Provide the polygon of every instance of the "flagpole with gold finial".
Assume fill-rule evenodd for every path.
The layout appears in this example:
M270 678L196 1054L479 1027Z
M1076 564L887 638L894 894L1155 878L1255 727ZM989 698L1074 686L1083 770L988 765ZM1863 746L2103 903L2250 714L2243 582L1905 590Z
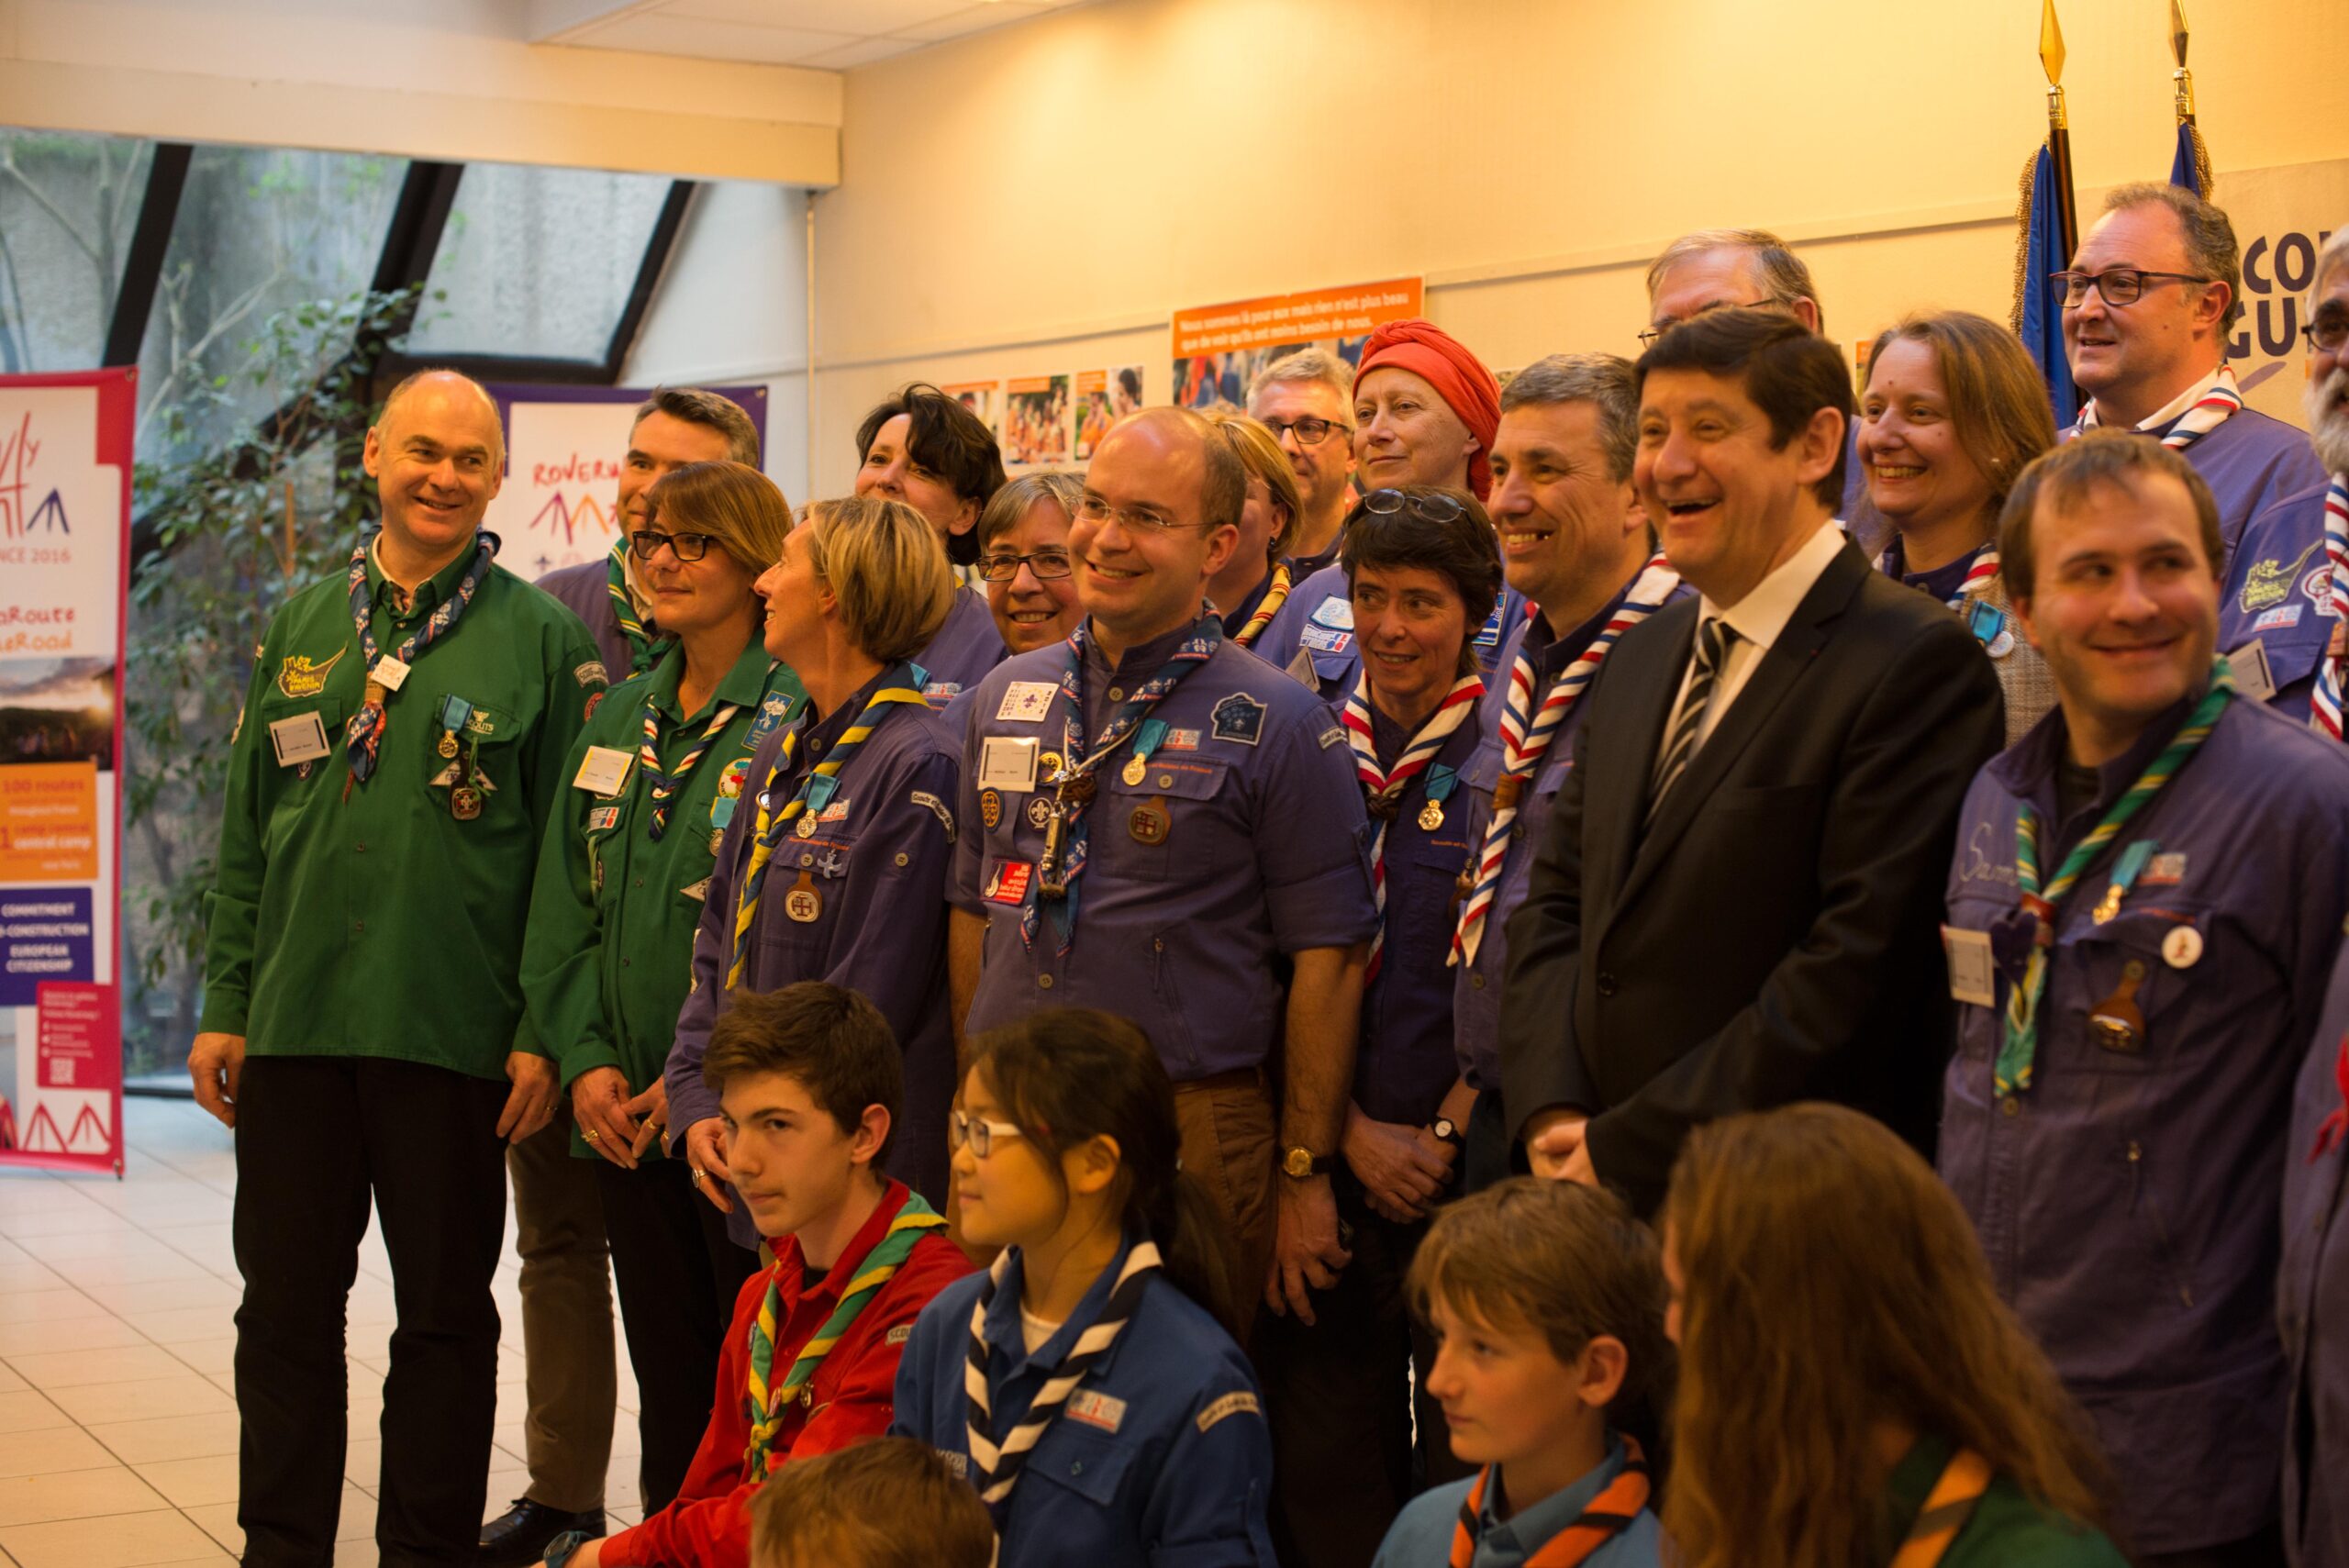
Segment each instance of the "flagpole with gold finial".
M2077 249L2078 234L2073 175L2068 139L2068 115L2060 79L2066 55L2054 1L2043 0L2043 16L2039 53L2047 77L2048 147L2054 181L2059 224L2060 252L2066 265Z
M2207 199L2212 195L2213 178L2208 150L2199 128L2191 75L2187 64L2189 38L2188 25L2180 0L2170 0L2170 41L2176 63L2174 73L2175 106L2177 126L2184 128L2191 148L2199 190Z

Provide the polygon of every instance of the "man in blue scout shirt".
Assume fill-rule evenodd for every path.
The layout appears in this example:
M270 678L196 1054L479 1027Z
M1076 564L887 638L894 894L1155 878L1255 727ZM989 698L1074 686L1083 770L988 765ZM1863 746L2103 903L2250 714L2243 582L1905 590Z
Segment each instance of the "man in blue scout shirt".
M2322 483L2324 476L2304 433L2245 406L2226 359L2228 338L2243 314L2238 243L2227 214L2191 192L2165 183L2122 184L2107 195L2103 214L2083 238L2069 270L2051 284L2061 307L2066 353L2076 384L2088 399L2069 436L2096 427L2137 431L2185 454L2214 494L2225 550L2219 650L2233 658L2241 693L2258 702L2306 677L2314 662L2305 628L2269 614L2286 601L2273 595L2278 578L2297 564L2300 577L2323 562L2321 514L2289 513L2299 537L2288 538L2278 520L2270 520L2254 549L2242 549L2253 522L2282 498Z
M496 541L477 527L500 482L503 440L494 405L478 384L449 372L424 372L395 387L363 449L379 493L383 528L354 550L348 574L288 600L266 633L231 755L216 885L209 895L206 1002L189 1062L198 1101L237 1130L236 1257L245 1283L234 1370L242 1428L239 1518L250 1563L321 1563L332 1557L343 1487L346 1424L344 1308L373 1201L390 1258L400 1310L384 1394L377 1539L383 1562L407 1567L473 1560L482 1519L495 1407L499 1319L489 1290L504 1236L504 1148L548 1125L556 1073L525 1023L518 972L532 871L569 749L605 680L586 629L564 608L494 563Z
M1961 1043L1945 1076L1939 1168L1976 1224L1998 1285L2094 1422L2121 1487L2116 1520L2148 1563L2274 1562L2287 1372L2275 1328L2277 1225L2293 1083L2309 1046L2349 900L2349 758L2322 738L2242 695L2214 655L2221 521L2210 489L2181 453L2121 434L2093 434L2057 449L2027 469L2005 507L1999 541L2020 620L2055 676L2060 706L1978 774L1961 813L1944 933Z
M518 1567L539 1561L548 1541L569 1529L599 1533L616 1392L610 1266L604 1215L593 1166L571 1159L572 1118L558 1114L545 1129L508 1150L507 1166L514 1198L526 1379L525 1451L529 1484L507 1513L481 1527L482 1562ZM607 677L616 684L650 672L674 642L660 628L628 551L629 536L645 527L646 493L663 475L689 463L727 460L756 468L760 455L757 430L741 408L718 394L686 388L660 388L638 408L614 501L615 549L606 559L555 570L536 584L577 615L595 638Z
M1498 1037L1501 982L1507 966L1506 924L1525 898L1529 868L1572 760L1581 699L1621 634L1684 590L1668 563L1653 559L1652 534L1631 483L1640 411L1630 362L1611 354L1553 355L1525 368L1504 389L1493 456L1492 514L1508 584L1526 599L1530 613L1510 628L1480 708L1481 747L1463 776L1471 854L1452 943L1457 1062L1476 1100L1464 1127L1466 1183L1477 1189L1508 1174L1508 1136L1501 1105Z
M1007 651L988 609L983 584L972 573L980 555L976 523L987 502L1007 481L995 435L968 407L932 386L917 383L900 389L868 412L856 435L860 462L853 494L902 501L931 523L968 592L956 596L945 624L912 661L925 673L924 698L939 711L1004 658Z
M969 709L952 884L951 979L961 1039L1046 1006L1097 1006L1131 1018L1146 1031L1175 1080L1186 1170L1206 1173L1235 1246L1235 1294L1312 1315L1308 1288L1326 1288L1345 1262L1330 1184L1353 1072L1364 947L1378 927L1364 854L1364 819L1341 725L1298 684L1224 640L1203 591L1235 546L1245 481L1240 458L1197 413L1151 408L1113 428L1096 453L1068 541L1087 619L1072 641L1010 659L982 681ZM1279 1119L1266 1072L1285 1016ZM1281 964L1294 966L1284 1006Z
M1364 668L1341 714L1372 827L1373 885L1383 920L1367 962L1360 1044L1334 1185L1341 1224L1353 1231L1352 1260L1330 1289L1315 1293L1315 1322L1267 1318L1259 1335L1275 1457L1275 1529L1284 1560L1301 1568L1358 1564L1375 1552L1387 1523L1425 1478L1454 1474L1434 1402L1422 1392L1415 1428L1411 1370L1431 1362L1434 1347L1406 1312L1403 1282L1431 1212L1456 1193L1462 1131L1473 1095L1456 1068L1449 955L1453 887L1468 851L1460 776L1481 739L1474 716L1484 689L1468 639L1499 596L1501 570L1492 523L1474 499L1444 488L1411 486L1398 492L1408 504L1393 513L1365 515L1346 529L1341 554L1364 647Z

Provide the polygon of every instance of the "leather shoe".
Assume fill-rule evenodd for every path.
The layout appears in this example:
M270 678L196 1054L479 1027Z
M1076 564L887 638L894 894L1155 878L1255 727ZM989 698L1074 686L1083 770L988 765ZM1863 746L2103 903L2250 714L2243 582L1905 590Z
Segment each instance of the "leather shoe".
M483 1526L476 1562L485 1568L529 1568L541 1562L547 1547L558 1535L569 1530L584 1530L593 1539L606 1534L605 1516L601 1509L578 1513L562 1512L525 1497L515 1499L509 1511Z

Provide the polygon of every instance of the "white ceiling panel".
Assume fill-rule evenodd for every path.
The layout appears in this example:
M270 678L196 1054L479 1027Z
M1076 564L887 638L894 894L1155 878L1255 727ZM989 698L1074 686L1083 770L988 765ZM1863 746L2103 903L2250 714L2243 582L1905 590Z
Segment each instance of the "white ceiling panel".
M533 0L534 37L571 46L845 71L950 39L1014 24L1089 0Z
M833 50L858 40L846 35L794 28L773 28L679 16L663 11L640 14L618 20L578 40L591 47L774 64L798 64L809 55Z

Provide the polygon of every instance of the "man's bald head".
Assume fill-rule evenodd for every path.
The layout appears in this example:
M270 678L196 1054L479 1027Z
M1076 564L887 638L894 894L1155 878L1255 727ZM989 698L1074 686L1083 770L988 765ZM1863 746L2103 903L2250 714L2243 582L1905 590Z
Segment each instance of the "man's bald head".
M453 371L428 370L407 377L393 389L375 425L367 433L362 461L365 471L375 479L387 545L401 562L435 568L468 548L504 478L505 443L495 404L479 384Z
M499 411L495 399L481 384L457 371L442 368L429 368L412 373L395 384L385 398L375 425L378 429L389 426L396 415L407 412L404 406L420 398L433 400L436 413L444 408L453 411L470 405L486 418L487 428L493 438L492 450L501 469L505 454L505 439Z

